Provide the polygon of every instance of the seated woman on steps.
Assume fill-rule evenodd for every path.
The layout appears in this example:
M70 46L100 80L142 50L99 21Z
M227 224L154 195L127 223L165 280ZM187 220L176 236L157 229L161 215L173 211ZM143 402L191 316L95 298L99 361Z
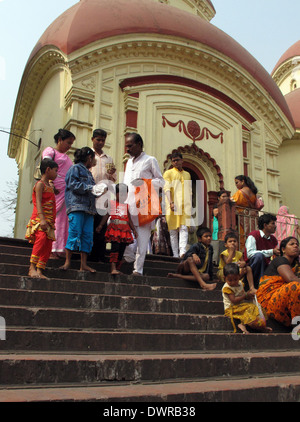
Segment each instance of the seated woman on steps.
M294 237L290 236L281 241L280 248L280 252L281 256L274 258L266 269L263 277L261 277L257 294L257 299L270 317L287 326L291 326L293 318L300 315L300 279L298 275L299 265L299 241Z

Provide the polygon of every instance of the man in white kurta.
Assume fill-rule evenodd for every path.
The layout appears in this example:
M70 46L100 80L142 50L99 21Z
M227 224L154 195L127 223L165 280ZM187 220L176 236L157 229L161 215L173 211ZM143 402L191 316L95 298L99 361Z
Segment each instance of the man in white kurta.
M124 255L124 257L127 262L134 262L134 270L133 274L138 275L142 275L147 250L152 228L156 222L153 222L140 226L137 213L135 191L137 186L141 184L141 179L152 179L152 186L158 193L159 189L164 187L164 181L157 160L153 157L146 154L143 150L143 141L140 135L133 133L126 136L126 149L131 157L127 163L123 181L128 187L128 198L129 210L132 220L137 232L138 236L134 244L127 246Z

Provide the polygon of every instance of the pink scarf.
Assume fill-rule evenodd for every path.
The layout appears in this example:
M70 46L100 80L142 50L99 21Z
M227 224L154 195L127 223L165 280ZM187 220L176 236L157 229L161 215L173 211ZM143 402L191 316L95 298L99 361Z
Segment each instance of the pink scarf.
M275 235L279 243L285 238L291 236L297 237L296 236L296 230L298 223L298 222L295 215L292 215L288 214L288 208L285 206L281 206L278 211L277 218L276 227L276 231Z

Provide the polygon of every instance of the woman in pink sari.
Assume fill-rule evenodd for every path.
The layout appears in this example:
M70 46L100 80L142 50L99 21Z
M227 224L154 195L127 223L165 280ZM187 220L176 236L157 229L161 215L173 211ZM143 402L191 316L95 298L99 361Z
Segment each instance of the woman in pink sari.
M48 147L42 152L42 158L49 158L55 161L58 165L58 175L54 183L56 198L56 220L55 225L56 229L55 234L56 239L53 243L52 248L52 257L64 257L65 253L65 247L68 236L68 218L66 213L65 198L65 177L68 170L73 164L72 160L68 157L67 152L72 146L76 138L72 132L60 128L58 132L54 137L56 148Z
M282 240L286 238L291 236L297 238L297 234L299 234L300 236L300 229L298 225L298 221L295 215L289 214L289 210L287 206L281 206L278 211L276 225L276 230L275 237L277 238L278 242L278 247L279 247Z

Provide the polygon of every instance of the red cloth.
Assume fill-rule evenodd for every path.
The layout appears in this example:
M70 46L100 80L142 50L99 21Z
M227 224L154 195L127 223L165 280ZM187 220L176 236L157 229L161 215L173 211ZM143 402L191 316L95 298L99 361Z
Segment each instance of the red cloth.
M37 268L45 269L47 262L49 259L51 253L53 241L47 237L47 232L41 231L36 231L35 235L35 239L30 260L31 263L35 264Z
M105 238L106 242L114 242L130 244L134 241L131 229L129 225L128 206L127 204L123 204L113 200L110 203L110 222L108 226L105 234Z
M27 229L25 237L29 242L34 244L31 257L30 262L36 265L37 268L45 269L47 262L49 259L51 252L53 240L55 240L54 229L55 231L56 206L54 190L43 182L41 180L34 185L32 197L33 203L33 211L30 219L27 225ZM40 224L40 220L36 204L36 187L38 183L43 183L44 187L42 195L42 207L45 219L48 224L48 227L46 231L42 230Z

